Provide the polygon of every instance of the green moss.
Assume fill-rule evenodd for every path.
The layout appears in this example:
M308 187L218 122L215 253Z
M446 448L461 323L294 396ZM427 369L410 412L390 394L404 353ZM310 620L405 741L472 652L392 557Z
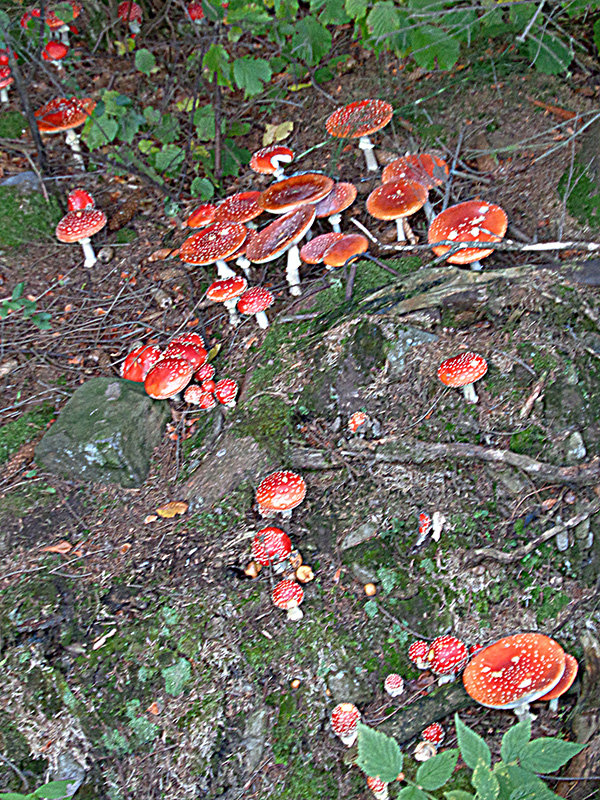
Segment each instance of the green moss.
M12 187L0 186L0 246L13 246L53 239L54 230L58 221L62 216L62 211L56 199L51 195L47 202L40 193L36 192L23 193Z
M305 757L301 757L287 772L285 778L285 788L277 791L275 795L279 800L321 800L338 796L338 783L330 774L315 766L312 761L307 761Z
M46 402L26 412L16 419L0 427L0 464L4 463L24 444L35 438L38 433L44 429L55 413L53 406Z
M236 428L236 432L241 436L250 436L261 445L280 457L284 455L286 444L293 430L292 418L293 410L281 397L270 395L259 395L255 401L249 400L240 410Z
M24 115L17 111L6 111L0 114L0 137L3 138L15 139L20 138L28 126L27 121Z
M569 596L563 592L557 591L547 586L545 587L534 587L532 590L532 597L536 611L536 617L538 624L542 624L546 619L555 619L559 613L569 602Z
M534 457L538 456L543 449L546 442L546 438L542 429L537 426L532 426L524 430L513 434L510 439L509 449L513 452Z
M570 214L578 220L581 224L589 226L592 230L600 230L600 193L597 186L587 174L584 166L576 161L569 181L569 168L564 172L559 182L558 191L563 200L567 192L566 207Z
M183 693L184 689L191 679L191 663L186 659L181 657L171 666L163 669L161 673L165 681L165 691L172 696L177 696Z

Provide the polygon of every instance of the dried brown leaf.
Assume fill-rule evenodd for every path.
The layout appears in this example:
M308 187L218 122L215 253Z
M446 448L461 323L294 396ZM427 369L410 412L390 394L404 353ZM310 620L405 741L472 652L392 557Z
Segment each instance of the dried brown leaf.
M163 518L172 518L178 515L184 514L188 508L188 504L182 501L169 501L168 503L156 509L156 513Z

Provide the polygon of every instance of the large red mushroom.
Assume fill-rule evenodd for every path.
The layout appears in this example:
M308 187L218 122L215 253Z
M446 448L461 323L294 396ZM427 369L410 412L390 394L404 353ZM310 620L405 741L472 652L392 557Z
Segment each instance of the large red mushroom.
M393 115L393 108L390 103L379 99L364 99L336 109L327 119L325 124L328 133L334 137L347 138L359 138L359 148L363 150L366 161L367 171L378 171L378 165L373 152L374 146L369 137L373 133L379 131L389 123Z
M284 518L289 518L293 509L302 502L306 493L306 485L304 479L299 475L289 470L281 470L273 473L262 480L257 489L256 496L259 512L263 517L268 517L280 512Z
M89 268L95 265L97 258L91 244L90 238L106 226L107 222L106 216L102 210L88 207L81 210L69 211L58 223L56 229L56 235L59 241L67 243L78 243L82 246L85 258L83 267Z

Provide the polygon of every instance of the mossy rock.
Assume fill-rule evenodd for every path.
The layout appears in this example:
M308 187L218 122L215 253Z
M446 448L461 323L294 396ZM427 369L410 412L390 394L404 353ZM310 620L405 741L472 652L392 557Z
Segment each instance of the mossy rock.
M0 427L0 464L4 464L22 445L32 440L51 420L55 412L53 406L46 402L26 412L16 419Z
M27 121L24 115L17 111L6 111L0 114L0 138L16 139L21 137L24 132L27 128Z
M51 195L46 202L42 194L35 191L24 193L13 187L0 186L0 246L7 247L53 239L55 226L63 214L57 200Z
M600 231L600 189L598 185L589 175L584 165L576 161L573 171L569 178L569 170L565 171L560 180L558 187L559 194L563 200L566 194L566 207L570 214L582 224L587 226L593 231Z

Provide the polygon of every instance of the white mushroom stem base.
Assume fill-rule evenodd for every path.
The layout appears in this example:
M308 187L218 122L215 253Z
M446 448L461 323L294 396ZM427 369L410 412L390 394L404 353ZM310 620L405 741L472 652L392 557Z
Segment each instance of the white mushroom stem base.
M378 164L374 154L374 146L369 137L367 136L362 136L359 140L359 148L363 150L365 157L367 170L376 172L378 169Z
M476 404L478 401L478 396L474 388L474 384L470 383L463 386L463 392L464 398L466 403L471 404Z
M8 92L6 88L2 88L1 90L0 88L0 102L7 103L8 101Z
M429 200L427 200L423 206L423 210L427 219L429 223L432 221L434 215L432 206Z
M341 735L339 737L343 744L347 747L352 747L357 739L358 733L358 729L356 729L349 733Z
M231 326L237 326L240 322L240 318L238 314L236 309L237 305L237 298L232 298L232 299L224 301L224 305L227 309L229 313L229 322Z
M482 266L481 261L477 260L475 261L470 263L470 269L473 271L480 271L482 270Z
M78 241L83 249L85 259L83 266L86 268L90 268L94 266L97 262L97 258L93 249L90 238L88 237Z
M524 703L523 705L515 706L513 710L519 721L519 722L529 720L533 721L535 719L535 715L530 712L528 703Z
M397 231L397 241L402 242L406 241L406 234L404 228L404 222L403 218L398 218L395 220Z
M251 263L245 256L241 256L236 259L236 263L243 271L246 278L250 279L251 275L250 271Z
M439 686L444 685L444 684L454 682L456 678L456 674L450 674L448 675L443 675L438 677L438 681L437 682Z
M266 312L262 311L255 314L255 318L258 325L263 330L269 328L269 322Z
M226 279L236 277L235 271L230 268L225 261L220 259L216 261L217 269L217 274L219 279Z
M299 253L299 249L297 245L293 245L288 251L286 274L286 279L289 286L290 295L299 296L301 295L299 268L302 262L301 261Z
M331 225L334 232L339 233L342 231L340 226L341 220L341 213L336 213L328 217L328 221Z
M299 606L295 606L287 609L287 619L291 621L298 621L304 617L303 613Z
M66 133L66 137L65 141L72 151L74 160L83 171L85 166L81 150L79 136L74 129L69 129Z
M548 706L549 710L552 711L556 712L558 709L558 698L553 698L549 701Z

